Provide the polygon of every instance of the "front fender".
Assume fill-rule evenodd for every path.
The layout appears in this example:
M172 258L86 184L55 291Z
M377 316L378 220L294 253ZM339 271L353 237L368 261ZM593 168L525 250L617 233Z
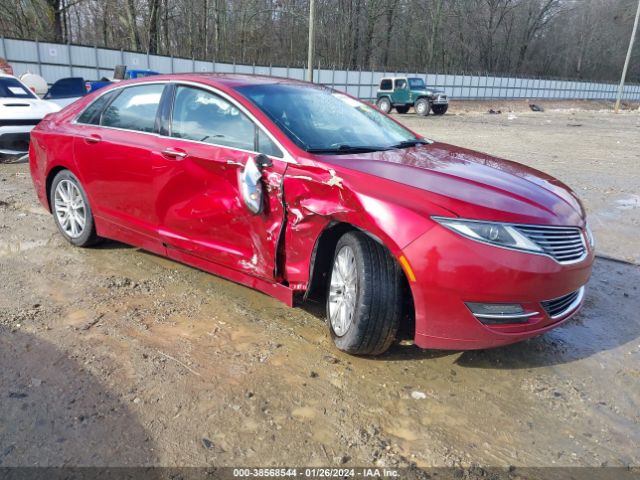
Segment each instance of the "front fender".
M294 290L306 290L310 277L310 270L314 249L322 233L333 224L348 224L365 232L383 244L397 259L402 253L402 249L433 226L424 210L428 202L420 190L398 185L375 176L322 166L290 165L284 179L284 187L287 215L283 257L285 277ZM429 205L430 214L451 215L448 211L433 205ZM406 188L417 191L407 195Z

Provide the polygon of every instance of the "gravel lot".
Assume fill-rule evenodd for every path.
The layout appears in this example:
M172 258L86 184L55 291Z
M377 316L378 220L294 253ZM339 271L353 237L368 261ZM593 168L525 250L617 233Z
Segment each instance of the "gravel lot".
M49 465L161 465L168 466L237 465L467 466L473 463L495 466L640 466L640 267L598 258L582 314L543 337L505 348L470 353L422 351L411 346L397 346L380 359L353 358L335 350L319 316L319 305L307 304L290 309L259 293L125 245L109 242L96 249L74 249L58 236L51 218L36 201L26 164L0 166L0 466ZM452 114L441 117L398 116L409 126L433 138L496 154L545 170L571 185L585 202L601 254L640 264L640 115L628 112L617 116L605 111L548 111L544 113Z

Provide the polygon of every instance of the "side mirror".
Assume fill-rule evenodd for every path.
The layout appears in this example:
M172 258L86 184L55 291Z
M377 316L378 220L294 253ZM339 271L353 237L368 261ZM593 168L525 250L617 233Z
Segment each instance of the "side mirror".
M265 168L269 168L273 166L273 161L269 157L264 154L258 154L255 158L255 162L258 168L261 170Z
M241 195L246 206L252 213L257 214L261 213L264 207L263 202L264 202L263 187L261 180L262 174L257 161L261 155L255 156L255 159L250 156L239 176L240 189ZM264 156L269 160L268 157Z

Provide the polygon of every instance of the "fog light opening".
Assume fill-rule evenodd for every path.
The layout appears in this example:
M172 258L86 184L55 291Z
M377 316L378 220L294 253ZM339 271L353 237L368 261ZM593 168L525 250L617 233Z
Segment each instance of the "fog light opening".
M484 324L504 324L527 323L529 318L538 314L540 312L534 311L527 312L521 304L487 303L467 302L466 305L477 319Z

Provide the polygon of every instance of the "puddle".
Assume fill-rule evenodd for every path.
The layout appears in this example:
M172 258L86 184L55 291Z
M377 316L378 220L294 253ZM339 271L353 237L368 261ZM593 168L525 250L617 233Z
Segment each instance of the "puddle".
M43 239L37 240L22 240L8 241L0 242L0 256L7 256L27 251L38 248L45 247L49 244L49 240Z
M416 441L419 437L415 432L407 428L403 427L391 427L386 430L389 434L400 439L408 441Z
M311 407L300 407L295 409L291 412L292 416L299 419L314 419L318 413L317 410Z
M629 195L625 198L619 199L615 202L618 209L623 210L629 210L634 209L640 207L640 195Z

